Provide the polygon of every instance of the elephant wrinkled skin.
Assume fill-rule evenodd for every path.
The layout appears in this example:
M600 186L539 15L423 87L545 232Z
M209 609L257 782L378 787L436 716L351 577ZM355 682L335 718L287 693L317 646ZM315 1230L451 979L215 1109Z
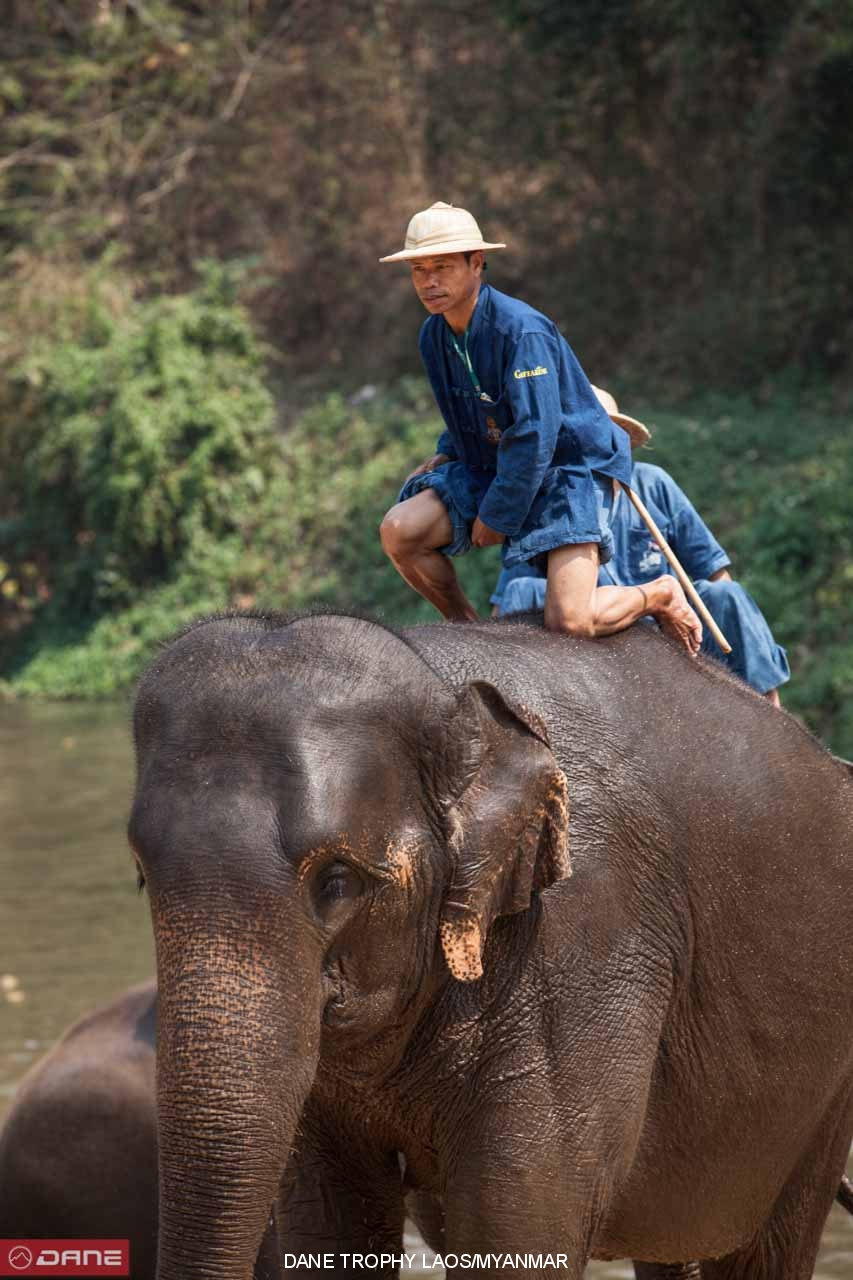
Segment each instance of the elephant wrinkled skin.
M156 986L152 980L131 989L77 1021L25 1076L0 1130L0 1238L113 1238L129 1240L131 1280L155 1280L158 1195L155 1084ZM287 1274L278 1261L278 1244L273 1232L266 1233L254 1270L255 1280L278 1280ZM439 1206L411 1191L406 1206L424 1222L425 1232L440 1243L443 1229ZM638 1270L638 1280L692 1280L693 1272L680 1268L670 1272Z
M282 1248L292 1254L340 1253L399 1253L406 1193L454 1253L563 1254L558 1273L579 1280L588 1258L635 1257L640 1276L663 1278L686 1259L701 1259L701 1280L808 1280L853 1132L851 783L844 769L795 723L712 665L695 662L643 627L595 643L553 635L522 621L416 628L399 634L362 619L330 614L289 619L237 616L201 622L167 646L141 681L136 703L137 788L129 834L150 894L159 979L158 1112L161 1153L159 1280L246 1280L273 1202Z

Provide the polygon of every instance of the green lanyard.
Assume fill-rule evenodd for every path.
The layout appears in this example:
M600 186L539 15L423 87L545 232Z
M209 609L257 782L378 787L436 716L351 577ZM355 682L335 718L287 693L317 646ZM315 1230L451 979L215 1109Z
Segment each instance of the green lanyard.
M452 330L451 337L452 344L457 354L466 366L474 391L481 401L492 403L492 399L487 393L483 392L472 365L467 344L469 330L467 327L463 335L464 351L460 347Z

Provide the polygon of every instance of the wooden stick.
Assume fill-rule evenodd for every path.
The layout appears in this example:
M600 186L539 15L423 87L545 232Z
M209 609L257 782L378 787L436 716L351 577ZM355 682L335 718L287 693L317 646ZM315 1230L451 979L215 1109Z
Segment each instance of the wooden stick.
M683 568L639 496L631 489L620 483L622 488L639 514L664 556L672 568L681 585L703 622L708 628L717 644L724 653L731 653L731 647L702 600L693 583Z

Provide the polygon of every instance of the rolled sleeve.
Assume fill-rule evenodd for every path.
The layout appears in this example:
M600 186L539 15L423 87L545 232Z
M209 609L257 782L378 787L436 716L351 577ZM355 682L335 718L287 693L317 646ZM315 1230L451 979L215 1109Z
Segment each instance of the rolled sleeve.
M522 527L547 469L551 465L561 421L561 409L559 375L559 354L555 343L543 333L522 336L507 369L503 391L511 410L512 422L503 432L497 451L497 473L486 494L479 511L479 519L490 528L507 536L515 535Z
M684 504L675 514L670 529L670 536L674 551L691 579L707 579L718 570L729 566L730 560L724 549L711 532L687 498L679 491Z

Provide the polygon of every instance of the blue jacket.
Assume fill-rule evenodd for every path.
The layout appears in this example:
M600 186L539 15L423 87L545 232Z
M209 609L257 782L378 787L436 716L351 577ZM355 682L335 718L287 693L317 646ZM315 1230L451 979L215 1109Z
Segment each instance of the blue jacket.
M467 349L479 386L489 399L478 397L465 363L454 347L453 338L463 350L463 338L455 336L443 316L431 316L424 322L419 339L420 352L446 427L436 449L477 474L485 491L477 514L487 526L510 537L519 533L550 468L584 469L630 483L631 467L629 436L612 422L599 403L574 354L552 321L526 304L487 285L482 286L467 334Z

